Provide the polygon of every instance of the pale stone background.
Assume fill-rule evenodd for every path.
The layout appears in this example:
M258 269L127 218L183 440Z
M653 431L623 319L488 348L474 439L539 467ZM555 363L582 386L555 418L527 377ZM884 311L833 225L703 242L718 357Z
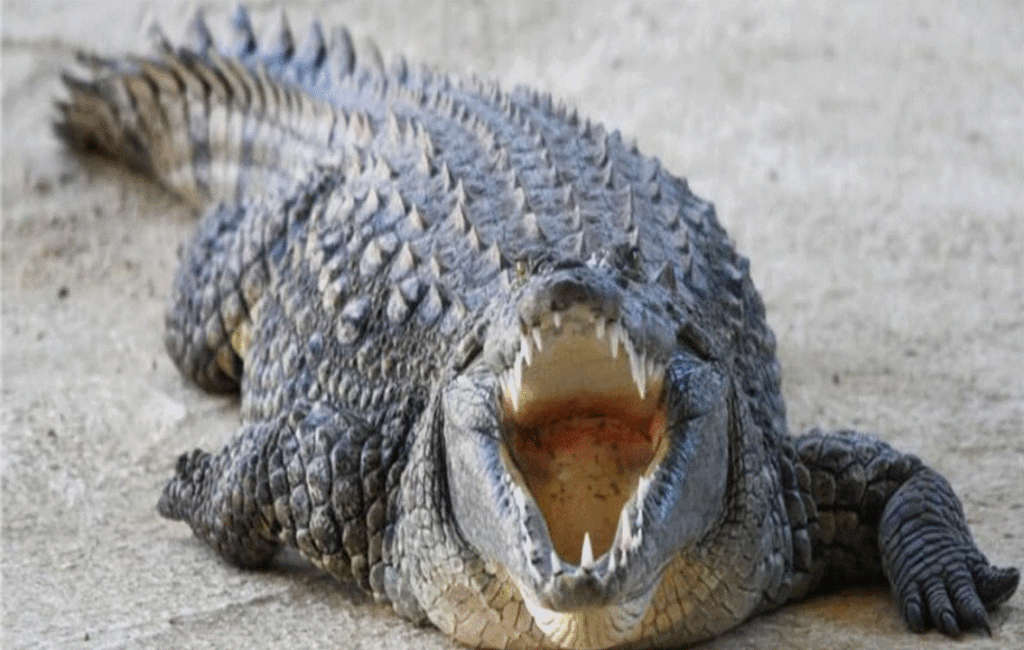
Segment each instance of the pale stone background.
M336 3L251 3L260 26L280 4L303 29L311 12L379 42L383 51L552 91L590 115L624 131L717 204L721 219L750 261L778 336L792 428L851 425L875 432L926 459L948 477L961 496L976 537L992 560L1024 567L1024 213L1024 12L1020 3L857 3L437 2L349 0ZM162 350L162 317L179 247L194 218L158 189L112 169L67 157L50 134L51 98L60 94L59 73L80 46L108 53L145 50L145 29L154 16L178 36L196 4L4 2L2 8L3 197L2 298L3 648L450 648L434 630L416 628L331 580L292 562L264 572L239 571L220 562L181 526L158 518L155 501L178 453L197 445L216 447L234 432L237 415L234 400L208 396L183 382ZM817 599L753 621L708 648L1024 648L1024 597L1019 593L993 617L995 637L970 636L960 643L908 634L884 591L862 590ZM211 23L223 26L230 7L210 6Z

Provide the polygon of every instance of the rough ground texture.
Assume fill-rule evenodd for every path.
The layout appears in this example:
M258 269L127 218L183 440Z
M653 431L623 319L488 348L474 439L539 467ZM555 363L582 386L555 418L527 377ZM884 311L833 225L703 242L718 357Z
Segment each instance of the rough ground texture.
M792 430L853 424L918 454L947 476L960 494L978 543L998 565L1022 564L1022 313L1022 7L985 5L983 15L957 15L958 4L879 16L877 6L820 16L816 7L793 6L787 15L764 15L741 5L637 7L613 5L588 17L531 4L519 9L443 5L425 9L385 3L317 13L417 59L553 90L596 118L635 134L641 145L718 204L720 217L750 259L779 339ZM417 630L306 568L285 565L254 575L211 562L181 530L158 520L151 505L179 447L218 446L236 428L235 404L187 388L162 353L162 310L179 243L192 224L190 215L159 191L140 183L94 183L98 175L117 173L63 157L47 130L49 97L57 92L56 75L75 45L115 52L136 49L149 16L140 8L105 9L71 4L33 16L34 5L3 5L4 162L3 322L4 642L12 647L199 647L303 645L328 639L350 647L445 647L448 642L430 630ZM858 592L824 598L754 621L713 646L943 647L944 639L906 635L884 593ZM972 638L957 647L1012 647L1024 641L1020 594L994 616L994 639ZM193 9L173 6L159 16L173 33ZM289 10L302 25L304 7Z

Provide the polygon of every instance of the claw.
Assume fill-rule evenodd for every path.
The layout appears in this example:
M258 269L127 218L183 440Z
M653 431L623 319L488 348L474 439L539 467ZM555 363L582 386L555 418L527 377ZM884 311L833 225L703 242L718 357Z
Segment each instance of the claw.
M948 636L956 637L960 635L960 630L955 617L951 611L944 611L940 616L937 626L942 633Z

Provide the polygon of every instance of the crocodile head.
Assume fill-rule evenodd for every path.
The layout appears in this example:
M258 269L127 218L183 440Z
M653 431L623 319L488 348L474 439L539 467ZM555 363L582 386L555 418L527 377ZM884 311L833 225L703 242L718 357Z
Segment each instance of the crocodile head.
M681 333L688 329L659 288L636 287L613 270L593 262L536 274L525 280L489 326L481 355L445 389L442 402L450 498L459 533L495 573L514 587L548 643L565 648L602 648L652 636L641 629L651 614L665 569L722 519L729 463L727 386L715 362ZM479 645L479 637L462 640Z

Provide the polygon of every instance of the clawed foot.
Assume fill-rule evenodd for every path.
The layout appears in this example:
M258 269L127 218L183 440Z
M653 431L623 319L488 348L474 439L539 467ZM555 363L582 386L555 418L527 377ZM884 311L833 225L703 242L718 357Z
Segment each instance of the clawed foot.
M991 635L987 613L1006 601L1016 590L1021 576L1016 568L998 568L991 565L975 545L967 529L960 504L946 481L926 468L907 481L887 505L880 524L879 538L884 568L889 579L902 614L911 630L918 632L934 627L944 634L954 637L968 630L983 630Z
M896 595L904 618L912 631L921 632L933 626L945 635L958 636L964 631L983 630L991 636L986 610L995 609L1013 594L1019 582L1019 571L1014 568L999 568L991 566L973 546L967 553L962 549L952 549L927 564L915 578L906 581Z

